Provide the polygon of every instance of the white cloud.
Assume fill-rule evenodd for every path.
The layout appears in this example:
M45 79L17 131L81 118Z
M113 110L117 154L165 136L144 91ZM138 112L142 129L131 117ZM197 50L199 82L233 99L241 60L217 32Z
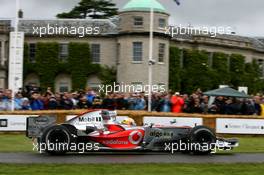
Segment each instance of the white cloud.
M244 35L259 36L264 36L264 9L263 11L264 4L264 0L230 0L181 0L181 6L177 6L173 0L159 0L169 12L171 14L171 18L170 22L175 25L179 24L186 25L190 23L194 26L199 26L203 25L208 26L230 26L235 29L237 33ZM56 14L61 12L70 10L71 8L79 2L79 0L21 0L21 8L23 9L25 18L54 18ZM9 18L14 17L15 13L15 0L0 0L0 18ZM122 7L128 0L112 0L119 6L117 7Z

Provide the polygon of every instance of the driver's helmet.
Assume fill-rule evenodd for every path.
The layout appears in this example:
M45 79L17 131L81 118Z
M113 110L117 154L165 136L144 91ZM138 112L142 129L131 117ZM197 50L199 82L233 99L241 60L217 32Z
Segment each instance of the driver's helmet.
M121 123L121 124L126 125L136 125L134 119L131 118L128 118L124 119Z
M112 111L104 110L101 112L101 114L103 121L107 122L108 121L115 121L116 119L116 111Z

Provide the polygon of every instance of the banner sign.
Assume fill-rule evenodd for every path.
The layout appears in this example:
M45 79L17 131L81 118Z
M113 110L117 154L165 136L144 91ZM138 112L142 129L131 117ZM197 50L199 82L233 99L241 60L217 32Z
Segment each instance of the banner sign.
M130 117L126 116L117 116L116 119L116 121L120 123L124 120ZM67 115L66 117L66 121L70 120L77 116L78 115Z
M218 118L220 119L216 119L216 131L217 133L230 134L264 134L264 119L222 119Z
M194 127L198 125L202 125L203 123L203 119L201 118L195 118L177 117L159 117L149 116L145 116L143 119L143 121L144 125L148 125L152 124L157 125L167 125L165 126L171 125L179 127L184 126Z
M26 123L27 117L34 117L31 115L0 115L0 131L26 131Z
M23 87L23 67L24 41L24 33L22 32L17 32L17 38L15 32L10 32L10 36L9 63L9 76L8 74L9 79L8 84L9 82L8 87L16 92L21 88Z

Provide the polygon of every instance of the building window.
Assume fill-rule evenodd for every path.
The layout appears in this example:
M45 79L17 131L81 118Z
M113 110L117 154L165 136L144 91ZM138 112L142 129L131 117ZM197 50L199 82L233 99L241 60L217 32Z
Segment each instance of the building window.
M136 62L141 62L142 60L143 50L143 46L142 42L133 42L133 61Z
M264 59L257 59L257 64L259 65L261 73L261 76L264 77Z
M165 28L166 26L166 20L164 18L160 18L159 21L159 27L161 28Z
M165 51L165 47L167 46L163 43L159 43L159 49L158 62L160 63L164 63Z
M35 62L36 50L36 44L34 43L30 43L29 46L29 61L31 62Z
M143 17L134 17L134 26L143 26Z
M59 92L64 93L65 92L69 92L69 84L66 82L60 82L59 87Z
M68 44L59 44L59 57L60 61L64 62L65 61L67 60L69 52L68 51Z
M72 87L72 83L71 76L67 74L60 74L56 76L55 81L55 92L69 92L73 89L71 89Z
M100 51L101 53L100 49L101 51L100 44L91 44L91 55L92 63L100 63Z

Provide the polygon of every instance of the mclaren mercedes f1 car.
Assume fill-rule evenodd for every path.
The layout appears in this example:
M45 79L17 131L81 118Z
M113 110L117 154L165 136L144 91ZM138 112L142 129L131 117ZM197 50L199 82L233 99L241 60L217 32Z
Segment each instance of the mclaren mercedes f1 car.
M97 110L84 113L73 118L62 124L56 124L56 117L52 116L47 116L31 117L27 118L27 137L31 138L35 140L34 144L37 150L42 153L45 152L52 154L64 154L68 152L80 152L113 151L141 151L178 152L197 154L209 154L216 149L230 150L238 146L238 141L235 139L227 139L217 138L213 130L205 126L185 127L166 126L152 124L143 126L137 126L133 120L129 118L121 122L117 122L116 117L116 112L107 110Z

